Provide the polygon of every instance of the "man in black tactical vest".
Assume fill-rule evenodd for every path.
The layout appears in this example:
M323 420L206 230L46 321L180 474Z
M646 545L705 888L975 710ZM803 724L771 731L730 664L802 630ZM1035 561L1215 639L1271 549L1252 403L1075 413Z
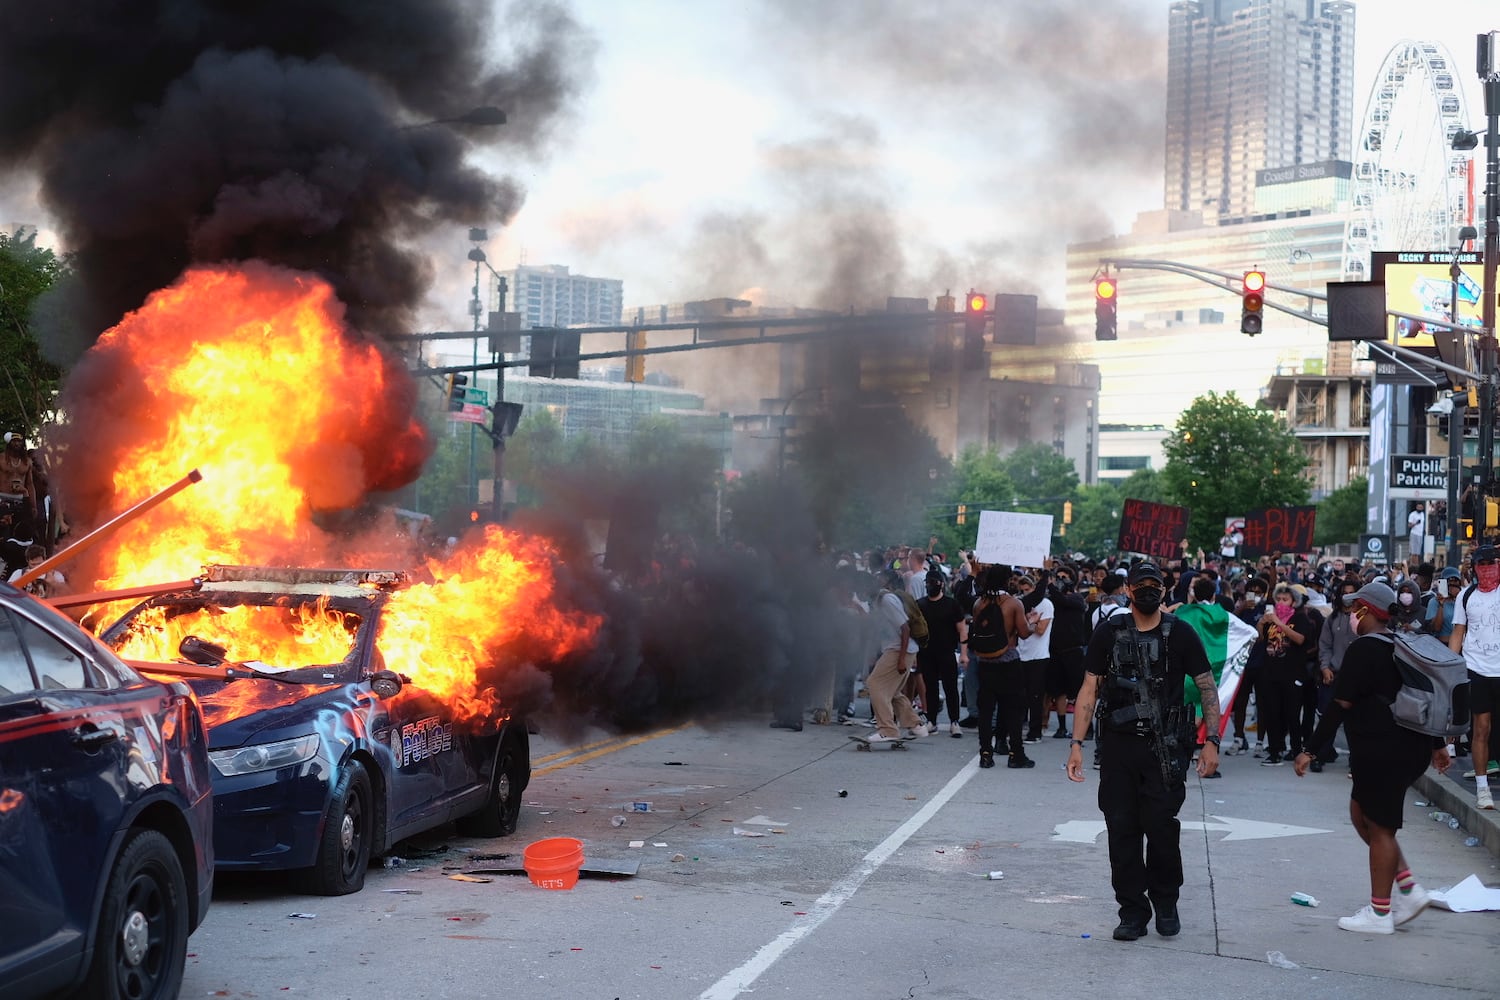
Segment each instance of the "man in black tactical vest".
M1130 612L1100 622L1088 643L1085 680L1074 705L1074 732L1067 763L1067 777L1076 782L1084 781L1080 734L1086 732L1097 706L1101 748L1099 805L1106 822L1112 882L1119 908L1120 923L1113 932L1115 940L1130 941L1144 936L1154 908L1157 933L1170 937L1181 931L1177 902L1183 880L1178 813L1185 799L1186 769L1196 744L1195 710L1184 704L1184 677L1192 677L1201 693L1207 737L1198 759L1197 774L1207 777L1218 769L1219 698L1206 652L1196 632L1159 609L1166 594L1162 574L1153 563L1141 563L1129 571Z

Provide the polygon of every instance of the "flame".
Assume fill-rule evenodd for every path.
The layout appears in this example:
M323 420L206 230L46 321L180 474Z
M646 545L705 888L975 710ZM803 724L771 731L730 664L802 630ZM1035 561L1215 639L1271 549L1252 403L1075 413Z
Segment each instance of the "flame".
M555 581L551 569L555 554L547 543L489 524L478 543L427 565L434 582L414 585L394 593L381 616L377 642L388 668L404 674L457 709L461 718L504 718L506 709L496 703L493 691L479 686L480 677L494 667L531 659L555 660L589 647L602 619L597 616L562 610L556 606Z
M97 590L194 577L206 564L392 566L372 540L338 538L314 524L313 513L353 508L372 491L396 488L414 480L428 447L426 431L414 416L415 386L394 360L344 327L342 306L328 284L315 276L255 263L193 268L103 335L76 372L79 388L69 415L97 431L96 467L114 471L95 502L110 515L133 505L197 466L204 480L123 527L101 548ZM557 554L544 543L490 525L449 557L427 563L425 580L391 594L381 614L377 644L383 663L448 703L460 719L504 719L509 713L489 684L518 663L552 661L586 647L600 619L560 609L552 570ZM117 647L122 657L160 662L175 659L189 634L225 647L228 661L288 668L341 662L350 654L361 616L283 597L275 604L143 611ZM316 689L248 679L228 684L203 698L207 723L304 698Z
M123 529L101 563L99 589L193 576L207 563L256 563L327 558L332 540L309 520L313 511L352 508L372 489L401 485L387 480L399 469L414 470L413 456L426 451L426 430L392 401L411 395L410 381L374 344L359 341L343 324L343 309L327 283L313 276L253 263L188 270L174 286L158 292L106 333L90 351L89 364L112 373L98 405L120 424L109 430L112 495L102 501L112 511L123 510L198 466L205 481Z
M6 788L0 791L0 814L8 813L23 804L26 799L25 793L13 788Z

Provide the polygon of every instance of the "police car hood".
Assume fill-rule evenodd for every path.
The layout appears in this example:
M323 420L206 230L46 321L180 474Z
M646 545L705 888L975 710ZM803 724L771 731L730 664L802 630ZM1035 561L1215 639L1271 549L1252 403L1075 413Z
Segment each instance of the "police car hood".
M244 679L227 682L214 680L191 682L203 712L211 750L231 749L253 744L265 743L345 727L339 719L358 698L374 696L367 690L361 693L357 685L294 685L259 679Z

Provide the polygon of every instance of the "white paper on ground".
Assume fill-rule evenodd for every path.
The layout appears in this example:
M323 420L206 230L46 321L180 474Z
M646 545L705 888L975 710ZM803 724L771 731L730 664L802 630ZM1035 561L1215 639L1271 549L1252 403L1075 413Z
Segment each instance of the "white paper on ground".
M1476 874L1472 874L1448 890L1428 890L1433 904L1453 912L1471 912L1500 910L1500 888L1489 888L1484 885Z

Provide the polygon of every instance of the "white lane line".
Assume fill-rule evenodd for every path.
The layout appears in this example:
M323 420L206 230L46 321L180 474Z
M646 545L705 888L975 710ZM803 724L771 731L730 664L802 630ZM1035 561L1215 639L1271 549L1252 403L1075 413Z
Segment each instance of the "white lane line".
M862 859L860 867L843 877L818 899L809 912L739 967L731 971L700 995L700 1000L731 1000L753 985L756 980L792 948L832 916L855 894L865 881L948 802L977 772L977 755L969 761L934 797Z

